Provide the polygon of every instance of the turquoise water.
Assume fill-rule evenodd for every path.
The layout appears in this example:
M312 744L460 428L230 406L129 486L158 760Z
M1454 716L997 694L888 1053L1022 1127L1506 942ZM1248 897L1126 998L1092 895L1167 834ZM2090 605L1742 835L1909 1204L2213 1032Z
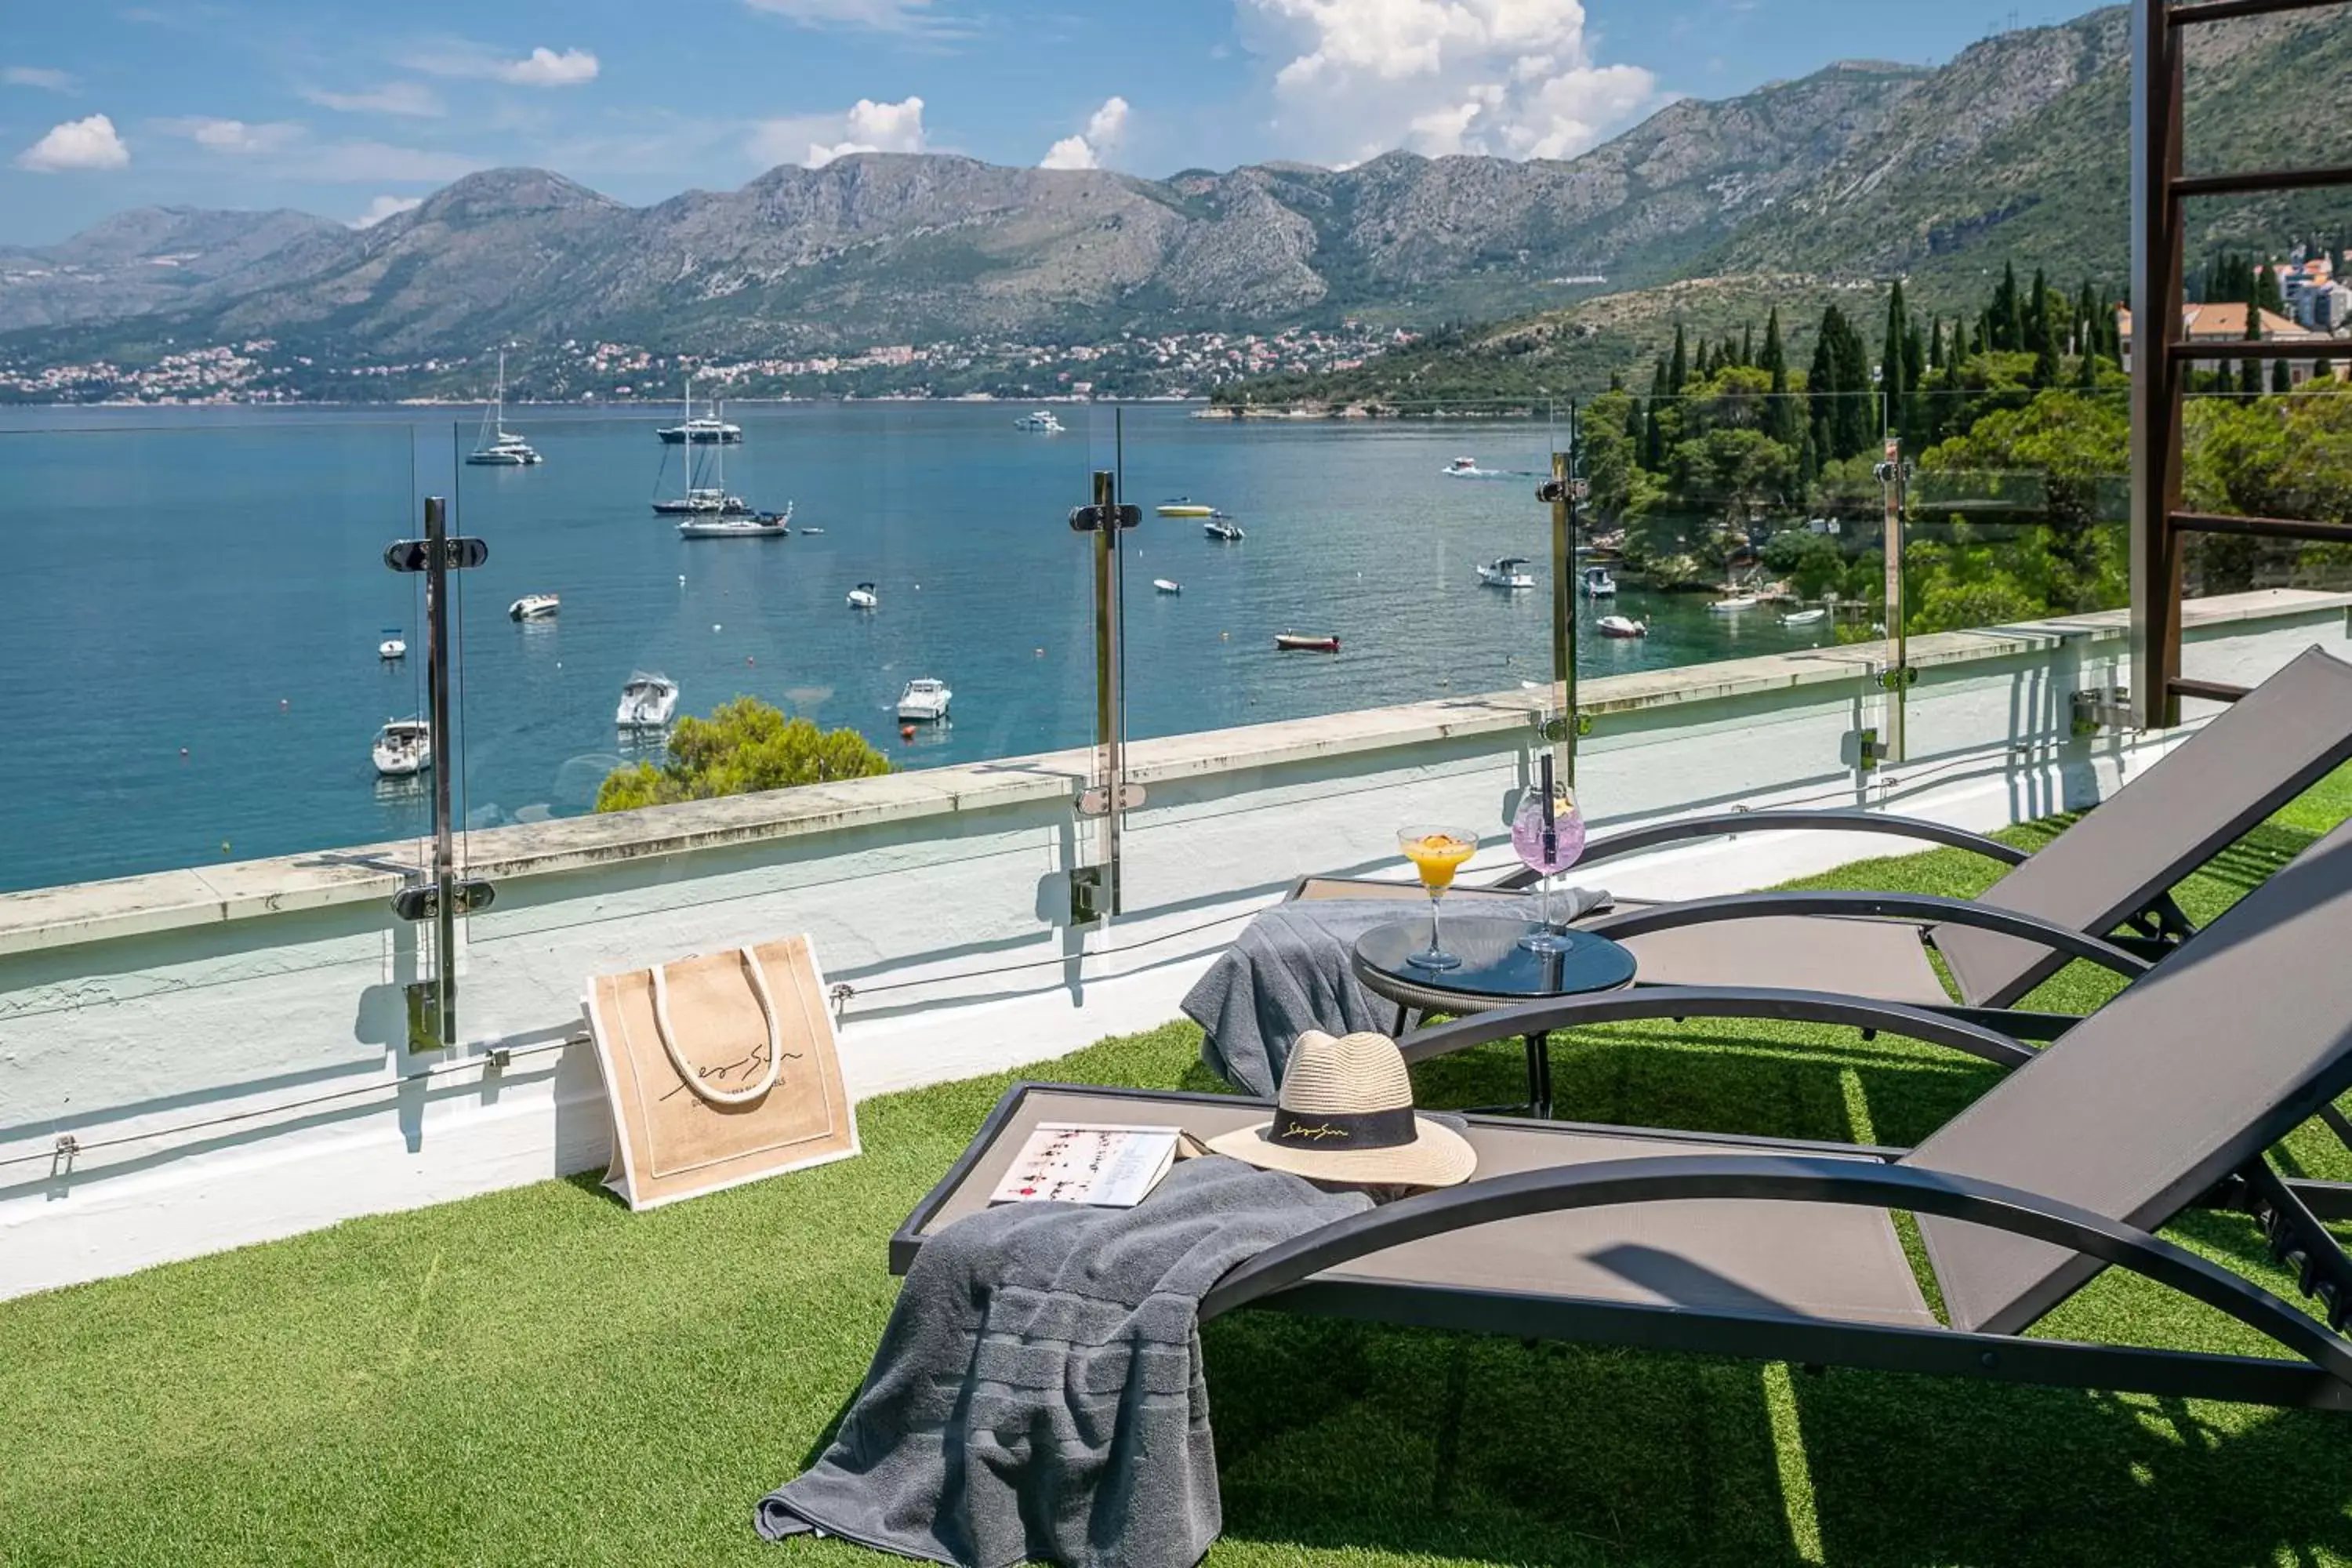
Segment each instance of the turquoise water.
M471 826L583 813L622 753L612 722L620 686L637 668L677 679L685 713L747 692L832 725L855 725L909 768L1025 753L1092 741L1091 542L1066 526L1094 468L1123 462L1129 498L1146 506L1126 578L1130 734L1141 738L1499 689L1548 673L1549 512L1531 493L1552 438L1543 426L1226 426L1164 406L1066 410L1064 436L1018 434L1005 405L871 404L730 407L747 439L725 456L727 486L760 507L796 506L789 540L684 542L647 507L657 487L675 492L680 455L654 439L656 419L525 407L508 419L547 456L536 469L458 468L477 419L468 411L23 410L0 415L0 529L11 567L0 583L0 654L21 710L6 739L10 830L0 847L0 889L395 839L425 830L424 791L376 781L368 745L383 720L422 711L422 628L415 584L381 564L385 543L421 531L421 497L451 494L459 530L488 541L488 563L461 578L459 802ZM1823 629L1782 630L1769 614L1710 617L1697 597L1626 592L1618 607L1652 624L1643 642L1582 637L1581 668L1592 676L1814 645ZM891 709L907 679L936 674L954 688L953 724L903 742ZM1249 533L1242 544L1213 543L1195 522L1150 517L1151 504L1179 493L1224 507ZM1512 595L1479 584L1475 564L1505 553L1535 557L1538 589ZM519 626L506 605L530 590L562 595L560 619ZM1340 636L1339 656L1274 653L1282 630ZM1457 451L1517 478L1461 481L1439 473ZM404 665L382 665L375 645L397 626L413 648ZM882 607L856 613L844 595L871 579Z

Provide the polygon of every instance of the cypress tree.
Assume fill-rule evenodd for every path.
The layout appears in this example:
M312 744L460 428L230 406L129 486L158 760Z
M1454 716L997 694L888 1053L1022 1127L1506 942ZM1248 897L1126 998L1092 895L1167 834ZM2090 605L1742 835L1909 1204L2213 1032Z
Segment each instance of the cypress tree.
M1810 368L1808 379L1809 435L1818 458L1824 458L1834 455L1834 410L1842 387L1835 351L1835 327L1843 321L1834 304L1825 310Z
M1738 353L1736 363L1743 367L1754 366L1755 362L1755 347L1752 322L1744 322Z
M2098 358L2095 353L2086 347L2078 359L2075 389L2085 394L2095 393L2097 386L2097 369Z
M2261 362L2251 358L2241 360L2239 367L2238 393L2242 400L2252 402L2260 396L2262 390ZM2259 315L2250 302L2247 314L2244 339L2251 342L2261 339L2261 326Z
M2049 291L2044 272L2038 268L2034 275L2032 295L2026 305L2022 346L2039 354L2048 346L2053 334L2049 309Z
M1769 395L1765 421L1766 432L1771 438L1792 447L1800 442L1803 422L1790 393L1785 348L1782 341L1777 306L1769 314L1760 365L1769 375Z
M1671 364L1667 375L1667 390L1670 395L1679 395L1687 383L1690 364L1685 333L1682 325L1678 321L1672 353Z
M1941 369L1945 363L1945 342L1940 314L1931 317L1931 331L1928 342L1928 354L1927 363L1930 368Z
M2054 340L2045 331L2036 349L2033 364L2029 374L2028 385L2037 390L2048 389L2056 385L2062 373L2062 365Z
M2098 324L2103 303L2091 280L2084 279L2077 300L2074 353L2086 357L2096 353L2103 340Z
M2283 315L2286 310L2276 268L2266 260L2255 268L2255 302L2259 308Z
M2293 390L2292 374L2286 361L2277 361L2273 363L2271 381L2271 391L2275 395L2287 395Z
M1908 325L1902 284L1899 279L1894 285L1889 297L1887 319L1882 342L1881 384L1888 409L1895 411L1898 420L1905 395L1904 337Z
M2022 348L2024 325L2020 291L2013 263L2005 263L2004 277L1995 291L1986 336L1988 347L1993 351L2011 352Z
M2331 359L2323 354L2314 359L2312 370L2311 384L2320 384L2324 378L2328 381L2335 380L2335 368Z

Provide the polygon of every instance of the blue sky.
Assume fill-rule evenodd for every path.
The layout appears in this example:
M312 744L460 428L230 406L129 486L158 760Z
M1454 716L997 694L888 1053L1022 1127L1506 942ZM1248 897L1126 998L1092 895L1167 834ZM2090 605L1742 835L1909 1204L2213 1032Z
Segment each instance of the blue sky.
M149 203L233 207L289 205L353 222L394 210L471 169L509 164L548 166L634 204L694 186L730 188L776 163L815 163L846 148L953 151L1004 163L1108 167L1146 174L1276 158L1344 163L1388 148L1570 156L1680 96L1724 97L1846 57L1941 61L1999 25L2055 20L2068 10L2020 11L2008 0L1944 0L1934 5L1849 0L409 0L397 5L334 0L89 0L67 7L0 0L0 243L47 244L120 208Z

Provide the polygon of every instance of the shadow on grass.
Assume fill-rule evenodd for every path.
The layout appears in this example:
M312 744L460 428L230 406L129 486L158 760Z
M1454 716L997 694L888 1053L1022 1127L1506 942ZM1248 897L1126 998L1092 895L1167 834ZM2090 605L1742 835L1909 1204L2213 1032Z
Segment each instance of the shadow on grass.
M2352 1425L2335 1415L1841 1370L1790 1379L1794 1394L1777 1436L1766 1370L1748 1363L1432 1332L1250 1311L1204 1327L1229 1538L1283 1550L1416 1553L1508 1563L1840 1564L2304 1563L2352 1553Z

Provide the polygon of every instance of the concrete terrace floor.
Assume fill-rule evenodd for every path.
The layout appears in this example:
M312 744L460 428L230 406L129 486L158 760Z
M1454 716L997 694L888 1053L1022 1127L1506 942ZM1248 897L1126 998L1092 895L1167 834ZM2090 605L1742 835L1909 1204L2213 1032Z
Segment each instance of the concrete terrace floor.
M763 1545L750 1530L752 1501L813 1458L858 1384L894 1297L885 1239L967 1140L1007 1079L954 1083L866 1102L863 1158L633 1216L584 1176L404 1214L0 1305L0 1563L850 1564L882 1561L835 1542ZM1243 1314L1204 1331L1228 1521L1217 1565L2352 1563L2352 1417L1844 1371L1811 1377L1785 1367ZM1853 1031L1695 1022L1585 1032L1558 1050L1559 1114L1576 1120L1908 1144L1991 1081L1975 1059ZM2043 1332L2262 1353L2244 1331L2130 1278L2103 1278L2061 1309ZM2192 915L2208 917L2352 809L2352 780L2339 775L2231 852L2184 891ZM1208 1089L1190 1025L1173 1025L1035 1067L1022 1076ZM1941 852L1854 864L1816 883L1969 893L1990 871L1967 855ZM1433 1065L1419 1080L1426 1105L1508 1100L1522 1074L1509 1044ZM2200 1214L2169 1234L2294 1299L2247 1219ZM2287 1155L2303 1173L2352 1179L2352 1154L2307 1127ZM2070 970L2036 1002L2095 1004L2101 980ZM2057 830L2051 823L2011 836L2032 846Z

